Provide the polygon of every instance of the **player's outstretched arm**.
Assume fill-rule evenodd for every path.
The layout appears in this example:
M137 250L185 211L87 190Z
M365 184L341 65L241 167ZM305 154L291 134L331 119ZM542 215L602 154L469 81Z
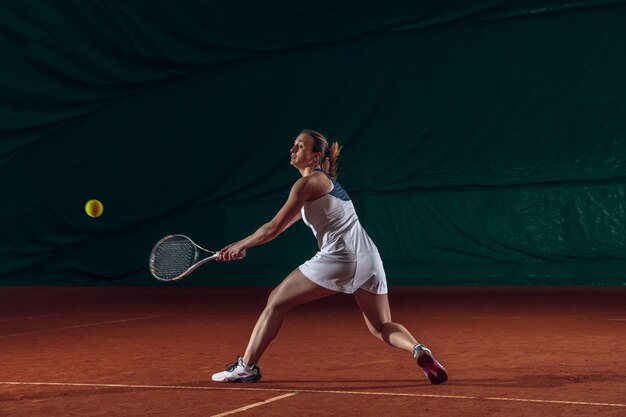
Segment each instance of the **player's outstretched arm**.
M219 260L223 261L230 260L241 259L245 250L268 242L274 239L281 233L294 223L301 218L300 211L305 202L320 194L320 183L311 181L309 177L303 177L294 184L286 201L274 218L257 229L254 233L243 239L237 242L232 243L221 250Z

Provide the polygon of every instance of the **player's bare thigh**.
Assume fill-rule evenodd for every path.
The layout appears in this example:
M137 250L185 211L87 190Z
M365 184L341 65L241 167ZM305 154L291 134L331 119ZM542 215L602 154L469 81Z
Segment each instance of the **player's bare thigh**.
M267 303L268 307L289 309L298 305L306 303L334 294L335 292L320 286L310 280L296 267L272 292Z
M387 294L375 294L359 288L354 294L355 299L364 316L367 325L370 331L380 331L384 323L391 322L391 314Z

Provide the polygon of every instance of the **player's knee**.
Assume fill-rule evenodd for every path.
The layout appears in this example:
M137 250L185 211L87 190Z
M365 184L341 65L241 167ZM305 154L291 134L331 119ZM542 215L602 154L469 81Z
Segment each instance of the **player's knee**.
M385 325L385 323L382 323L378 324L369 324L368 327L372 335L379 339L382 339L383 331L383 329Z
M289 303L281 295L279 288L273 290L269 297L266 305L266 309L271 311L276 310L280 310L287 311L290 307Z
M381 324L380 329L380 338L385 341L388 341L390 333L393 333L395 328L395 323L391 322L386 322Z
M369 328L371 334L376 337L379 338L381 338L381 334L380 330L374 329L376 328Z

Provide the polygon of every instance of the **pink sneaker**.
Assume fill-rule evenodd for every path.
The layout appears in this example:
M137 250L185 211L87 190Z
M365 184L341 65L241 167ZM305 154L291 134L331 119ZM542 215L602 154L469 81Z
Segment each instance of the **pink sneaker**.
M431 351L422 344L417 344L413 349L413 355L417 362L417 363L422 369L428 380L433 384L440 384L446 382L448 378L447 370L434 358Z

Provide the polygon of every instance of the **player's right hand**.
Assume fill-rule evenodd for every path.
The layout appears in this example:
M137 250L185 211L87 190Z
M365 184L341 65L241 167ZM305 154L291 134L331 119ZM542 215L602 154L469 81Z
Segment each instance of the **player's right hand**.
M227 261L238 260L243 259L246 255L246 250L242 246L237 243L233 243L225 247L219 251L219 256L215 260L222 261Z

